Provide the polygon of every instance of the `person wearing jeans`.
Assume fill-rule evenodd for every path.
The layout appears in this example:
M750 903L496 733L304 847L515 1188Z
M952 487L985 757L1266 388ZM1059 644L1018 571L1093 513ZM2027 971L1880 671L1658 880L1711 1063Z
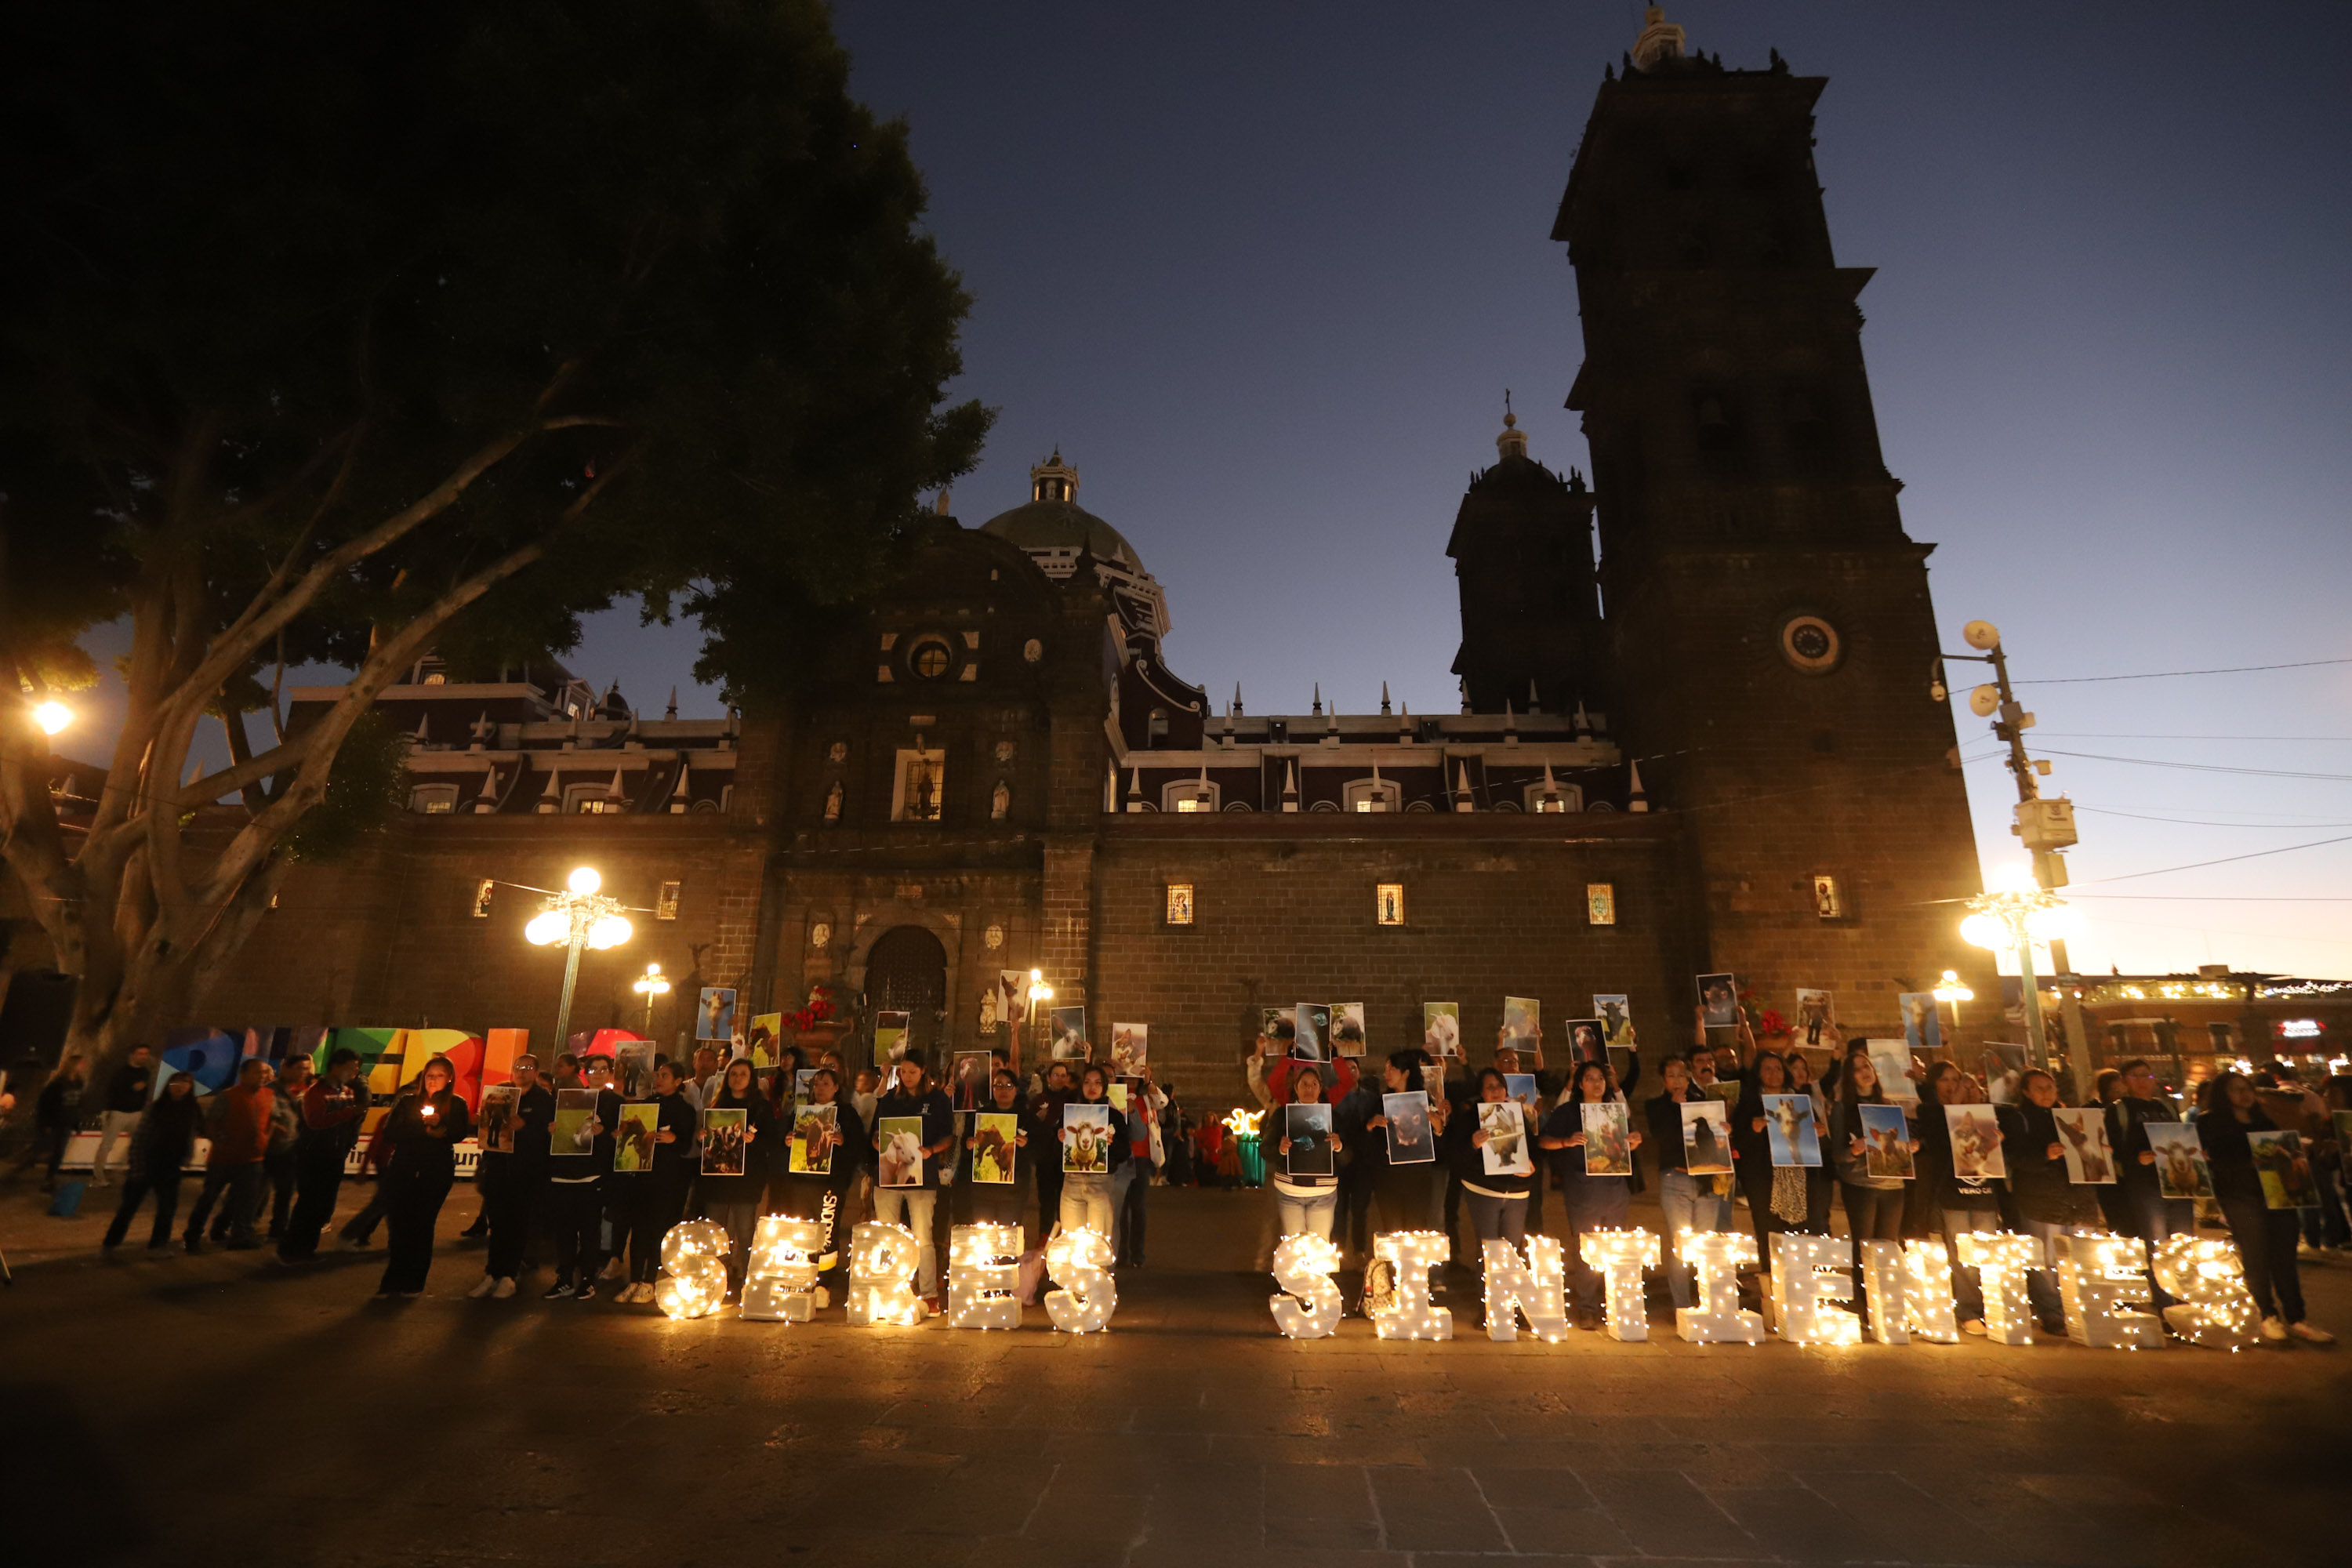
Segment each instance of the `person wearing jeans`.
M1341 1194L1336 1168L1342 1146L1334 1117L1326 1163L1333 1167L1331 1173L1290 1171L1293 1142L1287 1133L1287 1106L1323 1103L1324 1081L1319 1065L1301 1060L1288 1073L1289 1100L1269 1110L1263 1142L1269 1149L1269 1178L1276 1194L1278 1237L1307 1232L1332 1241Z
M2217 1076L2205 1085L2196 1129L2210 1171L2217 1201L2240 1251L2246 1288L2262 1315L2262 1337L2277 1342L2293 1336L2319 1345L2333 1342L2334 1335L2307 1323L2296 1256L2297 1212L2269 1207L2249 1134L2280 1130L2258 1102L2253 1083L2233 1070Z
M2146 1130L2150 1123L2177 1123L2180 1119L2170 1099L2164 1094L2150 1064L2138 1058L2122 1064L2118 1097L2107 1108L2110 1140L2118 1167L2115 1201L2127 1233L2147 1242L2151 1249L2168 1236L2195 1234L2194 1203L2165 1198L2155 1165L2156 1158ZM2159 1315L2173 1300L2150 1276L2153 1308Z
M1088 1064L1080 1076L1076 1105L1105 1107L1109 1117L1103 1171L1063 1173L1058 1218L1059 1229L1066 1233L1083 1227L1095 1229L1109 1241L1117 1226L1112 1184L1116 1174L1129 1160L1129 1136L1124 1116L1108 1102L1108 1072L1103 1067ZM1055 1130L1062 1150L1066 1151L1074 1140L1066 1121Z
M244 1061L236 1083L214 1098L208 1131L212 1141L204 1185L183 1234L184 1246L190 1253L201 1250L204 1229L216 1201L226 1194L220 1231L233 1250L257 1247L253 1226L262 1183L262 1163L273 1119L275 1096L266 1083L268 1065L257 1058Z
M1731 1224L1729 1198L1717 1190L1717 1183L1729 1179L1711 1174L1693 1175L1687 1168L1687 1149L1680 1109L1685 1103L1704 1103L1712 1097L1693 1086L1689 1067L1681 1058L1669 1058L1662 1069L1664 1091L1645 1103L1649 1144L1654 1150L1660 1179L1660 1200L1668 1254L1675 1252L1676 1239L1685 1232L1727 1232ZM1694 1305L1693 1270L1675 1255L1664 1269L1675 1308L1685 1309Z
M1601 1326L1605 1282L1602 1273L1582 1258L1581 1239L1590 1231L1624 1228L1630 1220L1630 1174L1590 1172L1586 1161L1588 1143L1583 1122L1583 1105L1623 1102L1604 1062L1586 1061L1579 1065L1537 1141L1548 1153L1568 1222L1566 1276L1572 1320L1580 1329L1593 1330ZM1628 1129L1628 1155L1643 1142L1643 1133Z
M1502 1072L1490 1067L1479 1074L1473 1100L1450 1118L1448 1138L1450 1164L1462 1184L1463 1206L1470 1216L1475 1257L1470 1261L1483 1278L1485 1241L1496 1238L1506 1239L1515 1249L1524 1247L1528 1191L1534 1168L1529 1148L1535 1130L1526 1125L1524 1108L1511 1099ZM1495 1139L1480 1117L1485 1105L1510 1106L1510 1115L1499 1119L1517 1125L1517 1145L1508 1158L1497 1156L1498 1170L1487 1170L1486 1145Z
M91 1184L99 1188L110 1184L110 1156L118 1140L131 1141L146 1107L153 1083L153 1054L146 1045L134 1046L124 1064L110 1074L102 1113L100 1135L93 1163Z
M888 1181L877 1179L874 1194L876 1222L904 1224L917 1237L919 1289L930 1313L940 1310L938 1261L934 1230L940 1181L940 1161L955 1145L955 1117L947 1093L932 1084L921 1061L907 1056L895 1063L889 1089L876 1101L872 1129L878 1169ZM892 1157L904 1152L885 1149L881 1124L892 1119L914 1119L919 1121L920 1176L910 1183L906 1178L916 1175L911 1162ZM1106 1212L1100 1228L1108 1236L1108 1215Z

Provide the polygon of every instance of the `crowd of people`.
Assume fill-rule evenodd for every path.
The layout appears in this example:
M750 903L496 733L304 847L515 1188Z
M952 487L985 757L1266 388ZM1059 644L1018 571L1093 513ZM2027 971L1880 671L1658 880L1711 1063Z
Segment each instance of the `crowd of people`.
M2100 1110L2116 1179L2102 1184L2071 1179L2059 1079L2036 1068L2004 1085L2008 1103L1989 1106L1985 1083L1950 1060L1915 1061L1893 1093L1866 1047L1825 1026L1817 1046L1705 1026L1659 1067L1659 1090L1633 1111L1640 1059L1588 1046L1561 1068L1544 1065L1541 1036L1498 1037L1490 1064L1475 1068L1410 1047L1381 1058L1297 1057L1288 1039L1260 1035L1249 1049L1244 1078L1266 1113L1262 1140L1276 1237L1309 1231L1342 1247L1372 1309L1394 1288L1369 1244L1380 1231L1439 1229L1451 1238L1454 1281L1475 1281L1486 1241L1549 1232L1564 1242L1572 1322L1600 1328L1603 1279L1580 1257L1583 1234L1628 1226L1633 1194L1655 1182L1673 1303L1693 1304L1693 1272L1673 1254L1678 1233L1748 1229L1761 1259L1746 1285L1762 1300L1776 1233L1843 1234L1860 1242L1940 1237L1951 1250L1957 1311L1969 1332L1985 1331L1979 1280L1957 1257L1956 1237L1974 1231L2114 1232L2154 1242L2197 1229L2199 1205L2167 1194L2147 1128L2189 1122L2210 1175L2210 1215L2235 1240L2266 1339L2330 1342L2306 1317L2297 1254L2352 1248L2331 1110L2352 1110L2352 1077L2308 1089L2282 1064L2214 1074L2182 1105L2142 1060L2101 1072L2083 1100ZM1023 1067L1017 1023L959 1108L919 1056L877 1067L782 1047L774 1068L700 1047L689 1061L657 1060L649 1084L625 1097L613 1056L572 1053L513 1062L506 1132L478 1156L478 1215L464 1235L488 1240L474 1297L511 1298L539 1262L553 1268L545 1300L652 1302L664 1237L685 1217L710 1218L730 1235L730 1288L740 1290L758 1216L772 1213L817 1221L825 1236L819 1307L843 1297L850 1226L867 1217L905 1225L918 1238L917 1292L936 1312L948 1227L976 1221L1022 1225L1035 1249L1055 1230L1090 1226L1110 1238L1118 1268L1145 1267L1149 1190L1156 1180L1191 1180L1184 1114L1149 1074L1117 1076L1091 1052ZM388 1232L381 1298L420 1295L434 1259L436 1227L476 1118L447 1061L433 1058L383 1107L373 1104L357 1055L242 1063L234 1083L204 1099L184 1073L165 1076L142 1047L108 1078L92 1184L106 1188L127 1155L120 1199L101 1245L111 1253L152 1204L149 1248L268 1246L290 1268L316 1260L363 1128L373 1191L335 1237L351 1251ZM2298 1209L2269 1206L2250 1134L2283 1129L2304 1134L2318 1202ZM53 1183L86 1088L81 1063L68 1059L40 1091L30 1162ZM1684 1105L1711 1099L1728 1105L1728 1175L1688 1157ZM1868 1107L1901 1106L1913 1173L1893 1175L1869 1157ZM1811 1101L1820 1164L1774 1163L1774 1114ZM1983 1150L1956 1151L1945 1108L1985 1104L2006 1174L1987 1174ZM1328 1105L1328 1149L1295 1159L1288 1107ZM1589 1148L1587 1106L1627 1105L1622 1147ZM2031 1271L2032 1305L2045 1331L2064 1332L2053 1275ZM200 1136L210 1142L194 1203L178 1224L183 1171ZM726 1110L726 1159L705 1160L708 1112ZM558 1130L558 1093L593 1106ZM1489 1159L1496 1139L1515 1140L1526 1159ZM1064 1143L1083 1137L1089 1154L1065 1172ZM1101 1107L1073 1134L1066 1107ZM1391 1129L1393 1107L1424 1111Z
M1811 1051L1777 1036L1759 1045L1748 1024L1710 1030L1701 1015L1691 1047L1661 1064L1661 1089L1634 1114L1627 1097L1642 1072L1638 1058L1622 1052L1623 1076L1603 1049L1556 1070L1541 1067L1541 1036L1499 1037L1491 1066L1440 1065L1418 1047L1391 1053L1374 1075L1356 1062L1291 1059L1281 1038L1259 1037L1247 1063L1248 1083L1266 1112L1265 1140L1282 1235L1308 1230L1334 1242L1365 1274L1367 1300L1380 1300L1382 1267L1367 1247L1380 1231L1440 1229L1449 1237L1455 1279L1477 1279L1485 1241L1499 1237L1519 1247L1531 1229L1562 1240L1573 1323L1589 1331L1602 1326L1603 1277L1580 1257L1583 1234L1628 1226L1633 1194L1646 1185L1643 1167L1619 1155L1588 1171L1585 1103L1627 1103L1631 1146L1646 1148L1664 1219L1664 1279L1676 1308L1693 1304L1694 1273L1673 1252L1679 1233L1749 1230L1761 1260L1744 1283L1752 1301L1763 1300L1775 1233L1841 1234L1862 1240L1941 1237L1951 1257L1957 1311L1969 1333L1986 1332L1980 1281L1958 1258L1958 1236L2003 1229L2039 1237L2105 1232L2157 1241L2197 1229L2197 1203L2166 1195L2147 1128L2158 1122L2192 1123L2210 1173L2212 1210L2237 1245L2266 1340L2333 1342L2306 1315L2297 1255L2352 1248L2331 1110L2352 1110L2352 1076L2311 1090L2280 1062L2207 1078L2184 1108L2163 1090L2150 1064L2137 1059L2098 1073L2086 1100L2100 1109L2116 1167L2112 1184L2074 1183L2056 1117L2063 1088L2052 1071L2032 1068L2015 1079L2013 1103L1989 1104L1986 1083L1950 1060L1912 1061L1906 1093L1890 1093L1864 1041L1848 1045L1830 1024ZM2268 1207L2248 1134L2284 1129L2303 1133L2319 1202L2298 1210ZM1334 1173L1289 1175L1283 1107L1333 1100ZM1728 1103L1730 1173L1692 1173L1682 1106L1710 1099ZM1399 1164L1385 1136L1387 1096L1416 1089L1426 1095L1436 1157ZM1821 1164L1774 1163L1767 1096L1809 1099ZM1861 1107L1900 1106L1913 1174L1874 1173ZM1985 1105L2007 1174L1988 1175L1981 1158L1957 1154L1945 1110ZM1537 1157L1499 1172L1483 1152L1497 1123L1480 1108L1508 1105ZM2032 1309L2044 1332L2066 1331L2053 1273L2039 1268L2029 1272ZM1547 1188L1559 1201L1553 1226L1544 1223Z

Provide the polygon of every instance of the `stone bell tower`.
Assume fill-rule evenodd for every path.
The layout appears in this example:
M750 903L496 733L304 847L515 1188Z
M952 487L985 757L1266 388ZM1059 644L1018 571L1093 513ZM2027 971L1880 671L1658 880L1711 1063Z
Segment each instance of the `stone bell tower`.
M1797 985L1831 987L1851 1026L1891 1023L1898 980L1925 986L1947 965L1968 971L1982 957L1958 941L1952 900L1979 890L1976 852L1949 710L1928 693L1937 640L1923 545L1905 534L1873 414L1856 301L1872 271L1836 263L1813 160L1813 106L1827 79L1794 76L1775 51L1767 69L1736 69L1696 53L1654 5L1634 48L1601 87L1553 227L1575 268L1586 356L1570 395L1590 442L1601 558L1600 579L1618 686L1612 724L1661 808L1684 814L1705 890L1704 965L1738 971L1763 1005L1789 1012Z

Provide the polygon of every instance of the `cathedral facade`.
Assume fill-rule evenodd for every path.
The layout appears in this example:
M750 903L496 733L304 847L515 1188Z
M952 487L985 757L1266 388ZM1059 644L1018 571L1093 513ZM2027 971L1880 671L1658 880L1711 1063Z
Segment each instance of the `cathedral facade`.
M1601 89L1551 232L1574 263L1586 352L1567 395L1589 437L1592 478L1545 466L1509 420L1444 539L1462 593L1461 711L1262 714L1212 699L1162 660L1171 610L1139 547L1080 501L1081 473L1057 453L1033 469L1029 500L977 526L930 517L906 568L788 705L719 721L653 720L549 667L461 685L426 660L383 700L415 736L413 810L353 861L296 874L258 938L223 965L202 1022L552 1027L562 962L520 939L537 895L584 861L638 914L631 943L584 956L575 1026L648 1022L629 982L652 960L679 984L649 1020L666 1044L688 1026L697 986L736 987L741 1015L791 1009L825 984L856 1030L881 1009L910 1013L916 1043L954 1050L998 1044L998 976L1036 969L1104 1043L1113 1021L1150 1024L1153 1068L1199 1110L1235 1103L1260 1009L1308 1000L1362 1003L1371 1053L1421 1041L1423 1002L1455 1001L1477 1061L1507 994L1540 998L1549 1023L1592 1015L1596 995L1625 995L1645 1056L1689 1042L1699 973L1733 973L1759 1005L1792 1016L1798 986L1832 990L1849 1034L1898 1031L1896 996L1956 966L1990 997L1990 970L1956 937L1957 900L1979 886L1950 711L1929 694L1937 641L1923 545L1905 535L1874 427L1855 300L1870 273L1834 261L1811 150L1819 79L1685 56L1675 30L1655 25Z

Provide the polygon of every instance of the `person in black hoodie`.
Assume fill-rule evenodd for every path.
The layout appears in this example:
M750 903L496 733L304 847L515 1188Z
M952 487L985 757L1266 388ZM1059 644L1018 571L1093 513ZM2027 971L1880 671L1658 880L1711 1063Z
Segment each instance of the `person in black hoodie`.
M1950 1258L1957 1313L1966 1332L1985 1334L1981 1285L1978 1271L1958 1262L1957 1237L1974 1231L2000 1231L2000 1194L1991 1177L1963 1177L1957 1173L1947 1107L1983 1103L1982 1089L1951 1061L1934 1063L1922 1085L1917 1129L1920 1138L1919 1179L1932 1183L1942 1236ZM2005 1143L2006 1132L1995 1133Z
M1581 1062L1543 1127L1538 1142L1549 1154L1553 1184L1563 1198L1568 1224L1566 1273L1574 1321L1580 1329L1595 1330L1601 1324L1605 1277L1582 1259L1580 1243L1587 1231L1625 1227L1630 1222L1631 1183L1625 1175L1589 1173L1585 1160L1587 1142L1581 1108L1584 1104L1624 1103L1622 1093L1614 1087L1605 1061ZM1628 1128L1628 1155L1645 1140L1643 1131Z
M413 1298L422 1294L430 1266L436 1217L455 1178L455 1145L471 1133L471 1119L466 1101L454 1091L455 1070L445 1058L436 1056L421 1070L415 1089L396 1100L384 1120L394 1128L393 1152L380 1179L387 1205L388 1255L376 1299Z
M146 1110L132 1139L129 1171L120 1204L100 1246L109 1253L121 1243L142 1199L152 1191L155 1199L155 1216L148 1247L152 1251L169 1251L182 1173L202 1120L202 1109L194 1095L194 1080L184 1072L168 1080L162 1096Z
M86 1089L86 1068L82 1058L78 1054L68 1056L44 1086L35 1100L36 1139L17 1163L18 1171L38 1159L45 1162L43 1192L54 1193L66 1146L79 1121L81 1101Z
M1855 1268L1861 1268L1861 1243L1873 1239L1899 1241L1909 1182L1899 1177L1872 1176L1869 1172L1868 1142L1858 1107L1889 1105L1874 1062L1866 1052L1858 1051L1847 1057L1839 1073L1839 1094L1832 1112L1828 1143L1853 1246ZM1915 1154L1921 1145L1915 1136L1903 1140ZM1867 1302L1857 1302L1857 1306L1867 1317Z
M596 1095L595 1106L583 1121L559 1141L551 1129L548 1206L554 1235L555 1279L541 1299L593 1300L596 1278L604 1258L602 1234L606 1186L610 1181L614 1144L611 1129L621 1101L612 1088L611 1057L599 1053L581 1062L579 1089Z
M1470 1217L1475 1255L1465 1261L1483 1278L1485 1240L1505 1238L1514 1248L1524 1247L1528 1190L1532 1181L1531 1144L1537 1130L1526 1123L1526 1108L1511 1098L1503 1073L1491 1067L1481 1070L1475 1084L1476 1098L1450 1114L1445 1143L1448 1161L1463 1187L1463 1206ZM1516 1115L1499 1119L1518 1125L1518 1163L1525 1171L1491 1173L1486 1169L1485 1150L1490 1135L1481 1118L1482 1106L1509 1105Z
M677 1065L665 1060L656 1067L654 1104L657 1107L649 1168L635 1177L635 1211L629 1227L628 1256L630 1282L615 1300L622 1302L650 1303L654 1300L663 1240L683 1215L694 1168L692 1156L698 1126L697 1112L684 1089L686 1079Z
M511 1064L511 1082L517 1092L511 1110L511 1152L482 1151L478 1163L478 1185L483 1185L482 1215L489 1237L483 1278L469 1295L506 1300L514 1294L539 1212L545 1200L550 1152L550 1132L554 1114L554 1096L539 1079L536 1057L520 1054Z
M731 1243L726 1262L731 1289L739 1292L744 1279L771 1154L778 1141L772 1135L777 1121L769 1099L759 1091L752 1065L749 1058L735 1058L709 1088L704 1111L706 1124L712 1110L745 1111L740 1174L719 1174L704 1169L698 1176L697 1196L706 1216L727 1229Z
M93 1162L91 1185L101 1188L109 1184L112 1148L119 1138L131 1142L151 1097L154 1073L153 1056L148 1045L134 1045L127 1058L110 1077L102 1115L100 1138Z
M808 1118L803 1164L823 1165L825 1169L796 1172L792 1167L796 1127L779 1122L779 1143L768 1169L768 1205L770 1211L817 1222L823 1232L818 1251L821 1269L816 1305L822 1309L841 1297L847 1268L850 1195L871 1152L868 1135L856 1106L841 1094L840 1076L831 1068L819 1068L810 1082L810 1105L834 1107L835 1120L829 1123L816 1118Z
M2239 1248L2246 1287L2262 1315L2262 1337L2278 1342L2294 1336L2316 1344L2333 1343L2334 1336L2307 1323L2297 1261L2298 1211L2269 1208L2248 1134L2280 1130L2258 1102L2254 1085L2244 1076L2232 1070L2217 1076L2204 1085L2196 1128L2210 1170L2215 1196Z
M2019 1086L2023 1103L1995 1108L2003 1129L2009 1188L2022 1228L2040 1241L2044 1258L2054 1266L2053 1238L2062 1234L2091 1234L2101 1230L2103 1219L2095 1194L2098 1189L2072 1183L2053 1111L2059 1102L2057 1081L2050 1072L2036 1067L2021 1075ZM2066 1333L2063 1310L2052 1269L2036 1268L2028 1274L2029 1289L2037 1320L2044 1332L2057 1337Z
M979 1183L973 1175L974 1153L981 1142L976 1119L971 1134L966 1137L955 1186L968 1199L971 1222L1021 1226L1026 1207L1021 1185L1024 1161L1043 1156L1049 1142L1023 1102L1019 1080L1008 1067L996 1067L992 1079L990 1110L1016 1118L1013 1149L997 1154L997 1162L1013 1179L1005 1183ZM1044 1238L1031 1235L1024 1238L1034 1247Z

